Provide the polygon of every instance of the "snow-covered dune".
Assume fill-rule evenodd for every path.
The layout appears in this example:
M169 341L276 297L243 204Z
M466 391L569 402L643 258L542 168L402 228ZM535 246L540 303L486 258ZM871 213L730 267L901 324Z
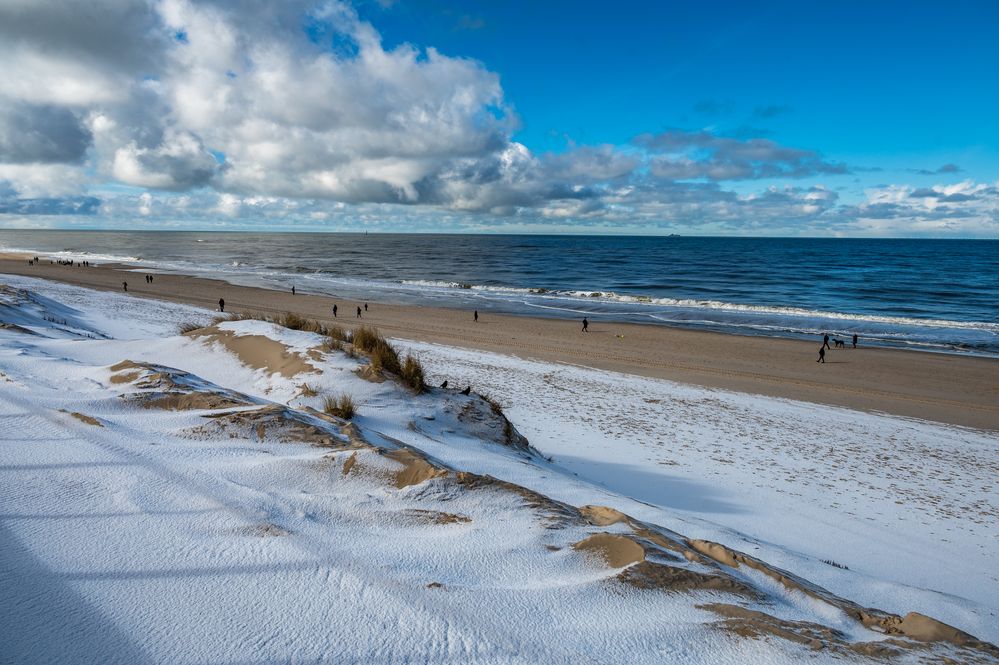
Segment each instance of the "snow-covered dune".
M940 602L954 628L898 604L897 582L830 566L835 576L818 584L783 566L818 559L793 547L794 536L753 551L734 546L754 540L733 521L720 523L648 500L657 496L638 485L630 492L626 474L593 472L608 459L584 445L574 461L550 440L589 436L556 407L572 410L578 402L567 395L546 417L514 405L512 422L478 391L507 399L454 350L414 346L433 377L450 375L451 389L411 390L387 372L371 368L368 354L315 333L252 320L213 322L206 311L24 279L6 279L0 298L0 418L0 662L213 663L353 661L376 662L786 662L882 659L996 662L999 654L975 619L987 601L958 598ZM349 421L323 411L325 398L347 394L358 407ZM842 593L867 582L884 587L890 607ZM645 464L633 447L621 445L616 460L621 466ZM955 622L955 608L968 608L969 623Z

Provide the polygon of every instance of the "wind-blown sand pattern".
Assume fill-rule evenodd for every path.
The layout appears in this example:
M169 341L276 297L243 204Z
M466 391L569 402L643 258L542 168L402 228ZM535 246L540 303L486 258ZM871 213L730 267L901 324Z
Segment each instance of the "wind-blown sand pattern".
M639 662L840 662L844 659L907 662L999 662L999 650L977 631L975 602L939 603L940 609L967 608L967 625L911 608L894 582L828 566L786 545L766 544L755 554L734 546L754 539L672 508L635 501L609 477L587 477L587 463L561 461L563 452L529 436L533 429L587 447L588 431L558 407L560 394L580 390L578 369L549 366L541 375L549 398L530 397L549 419L533 426L517 417L526 409L503 390L502 358L480 358L494 378L487 386L468 359L439 347L419 347L433 382L444 373L511 406L507 414L478 395L431 388L419 396L391 379L375 384L356 375L368 359L350 349L319 353L322 337L260 321L209 322L210 315L179 305L121 308L125 295L96 295L64 286L41 295L17 288L0 291L0 317L33 332L0 329L0 423L0 496L2 515L0 629L7 655L16 661L69 659L86 662L240 662L272 660ZM725 393L706 405L695 394L679 395L664 415L626 413L632 402L606 390L593 396L592 410L572 408L608 438L679 444L713 411L741 403ZM784 426L779 409L820 407L746 403L729 429L709 421L721 445L706 455L743 456L755 433ZM784 567L811 558L837 576L828 578L845 590L871 584L888 604L861 601ZM319 412L324 395L343 391L360 405L351 422ZM810 476L824 476L838 461L816 457ZM994 539L994 515L984 514L972 523ZM199 318L205 328L177 335L177 322ZM632 445L615 449L620 462L642 461ZM873 483L877 463L860 459ZM983 463L996 460L984 448L975 453ZM671 453L681 465L686 455L680 447ZM587 405L578 393L560 398Z

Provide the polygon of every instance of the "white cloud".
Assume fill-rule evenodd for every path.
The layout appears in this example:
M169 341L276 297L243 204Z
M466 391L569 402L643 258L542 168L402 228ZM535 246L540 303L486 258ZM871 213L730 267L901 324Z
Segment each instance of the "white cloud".
M151 222L188 223L249 220L410 227L415 216L447 228L580 224L605 228L647 226L718 231L827 232L913 225L922 228L995 230L995 186L966 183L919 189L903 186L872 191L867 201L850 205L814 179L835 177L849 169L813 150L786 146L765 138L735 138L710 131L671 130L638 136L630 145L574 145L560 153L536 154L513 138L519 120L507 102L498 75L476 61L406 44L386 49L377 31L344 2L243 0L96 0L82 4L51 0L7 0L0 5L0 182L6 214L55 211L101 214L115 224L134 219L136 211ZM101 209L85 195L101 184ZM762 180L754 190L732 185L735 181ZM960 169L948 164L931 173L952 175ZM109 183L151 190L124 193ZM791 179L809 179L804 187L788 186Z

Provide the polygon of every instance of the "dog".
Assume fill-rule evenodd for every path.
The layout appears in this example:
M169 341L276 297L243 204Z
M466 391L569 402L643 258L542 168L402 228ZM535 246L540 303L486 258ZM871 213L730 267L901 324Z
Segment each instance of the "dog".
M842 340L837 339L833 339L833 341L835 348L845 348L845 342Z

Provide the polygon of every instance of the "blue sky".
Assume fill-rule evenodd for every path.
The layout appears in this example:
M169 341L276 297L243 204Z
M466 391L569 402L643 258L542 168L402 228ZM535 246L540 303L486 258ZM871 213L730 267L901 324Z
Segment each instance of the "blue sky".
M961 160L981 169L982 178L999 177L999 2L857 2L829 3L663 2L550 2L537 3L467 2L458 9L443 1L361 5L361 13L376 22L389 45L405 41L435 45L444 52L477 58L500 74L503 86L524 124L514 137L536 150L563 150L567 139L582 143L624 143L637 134L677 127L759 128L781 142L820 149L826 154L883 167L909 168L915 158L924 169Z
M999 39L999 3L664 3L359 1L264 3L104 0L101 15L51 0L0 8L0 65L13 74L0 83L0 227L245 228L359 230L999 237Z

